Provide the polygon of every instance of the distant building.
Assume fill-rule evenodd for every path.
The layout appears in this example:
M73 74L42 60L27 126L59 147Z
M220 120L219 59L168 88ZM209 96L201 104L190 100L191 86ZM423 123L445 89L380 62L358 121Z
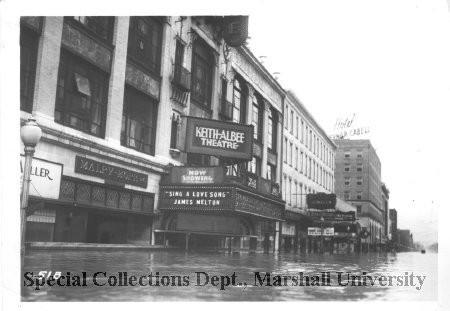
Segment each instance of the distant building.
M414 250L413 234L409 231L411 230L403 229L398 229L397 234L398 232L398 251L410 251Z
M385 210L382 197L381 164L377 154L374 148L369 140L354 140L341 139L333 141L338 147L336 151L335 186L337 196L347 201L356 206L360 225L369 232L369 236L362 240L364 250L370 249L375 250L380 247L384 247L385 241Z
M334 192L334 162L336 146L308 111L303 104L292 91L288 91L284 102L283 141L282 197L286 202L286 220L282 225L282 244L286 250L297 245L297 241L301 248L305 247L307 232L307 226L305 222L306 208L306 195L319 192L330 193Z
M390 227L391 243L393 247L396 247L397 243L398 244L397 225L397 211L394 209L389 209L389 217Z
M385 242L386 244L389 239L390 230L389 223L389 194L390 192L385 183L382 183L381 189L382 191L382 205L384 220L384 234Z

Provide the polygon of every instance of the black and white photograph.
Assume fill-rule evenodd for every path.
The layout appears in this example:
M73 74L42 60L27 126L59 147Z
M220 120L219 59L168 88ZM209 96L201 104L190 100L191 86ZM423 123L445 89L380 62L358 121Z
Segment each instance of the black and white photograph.
M161 1L134 1L118 2L94 1L40 2L1 0L0 5L0 69L1 239L2 309L71 308L100 308L88 302L146 302L149 309L153 302L292 302L292 308L331 308L373 308L372 303L398 303L384 308L448 310L449 255L448 224L450 81L450 0L338 1ZM365 305L339 304L357 301Z

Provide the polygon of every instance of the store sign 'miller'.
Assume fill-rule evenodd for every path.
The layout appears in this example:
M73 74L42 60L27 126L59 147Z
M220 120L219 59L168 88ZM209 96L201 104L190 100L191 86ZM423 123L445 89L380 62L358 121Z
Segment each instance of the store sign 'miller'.
M188 117L187 120L186 147L186 152L211 155L230 158L251 160L252 154L253 126L207 119Z

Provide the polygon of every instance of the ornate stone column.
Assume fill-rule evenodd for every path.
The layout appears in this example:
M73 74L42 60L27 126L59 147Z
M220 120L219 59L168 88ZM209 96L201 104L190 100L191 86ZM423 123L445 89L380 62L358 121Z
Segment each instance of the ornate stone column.
M282 150L283 130L282 122L283 120L283 116L281 112L276 112L278 113L277 132L277 144L276 148L277 152L277 162L276 179L276 183L280 184L281 179L282 167L282 156L283 158Z
M262 157L262 164L261 173L263 178L267 178L267 159L268 145L269 139L271 139L268 134L268 129L269 121L268 123L269 118L269 114L271 107L270 103L268 101L264 100L263 119L263 132L262 130L263 135L262 140L263 144Z
M160 156L166 158L170 158L169 150L170 146L171 123L172 109L170 98L170 92L171 88L170 83L170 78L172 75L172 58L174 54L174 48L175 40L173 40L174 34L172 33L172 29L170 25L164 22L163 35L163 41L161 57L161 75L162 77L160 87L160 100L158 106L158 111L156 131L155 152L155 156Z
M106 122L105 139L115 144L120 145L121 126L123 114L124 96L126 70L127 48L129 25L129 17L121 16L116 18L114 34L114 39L113 39L115 48L112 60L111 72L109 84L108 100L108 104L106 118Z
M247 110L245 124L249 124L248 125L252 124L252 109L254 97L254 93L255 91L252 85L246 81L247 90L248 92L246 100L246 108Z
M39 44L37 59L35 88L34 95L33 114L41 118L47 119L50 121L54 121L55 104L59 63L60 59L61 41L63 25L63 16L53 16L51 17L45 17Z

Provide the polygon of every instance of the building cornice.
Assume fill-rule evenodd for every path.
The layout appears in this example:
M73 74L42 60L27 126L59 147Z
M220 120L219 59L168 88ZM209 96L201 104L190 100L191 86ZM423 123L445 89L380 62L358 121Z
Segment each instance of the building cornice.
M330 139L325 131L314 118L312 115L306 108L297 96L292 90L288 90L287 93L287 97L307 118L309 122L313 124L315 128L319 131L327 142L337 150L337 146L332 139Z
M57 145L74 151L92 155L101 158L127 166L159 174L168 174L168 165L146 158L146 154L141 157L128 153L124 152L112 147L97 143L83 137L77 137L66 132L62 131L40 124L42 131L42 136L41 141L47 142L53 145Z

